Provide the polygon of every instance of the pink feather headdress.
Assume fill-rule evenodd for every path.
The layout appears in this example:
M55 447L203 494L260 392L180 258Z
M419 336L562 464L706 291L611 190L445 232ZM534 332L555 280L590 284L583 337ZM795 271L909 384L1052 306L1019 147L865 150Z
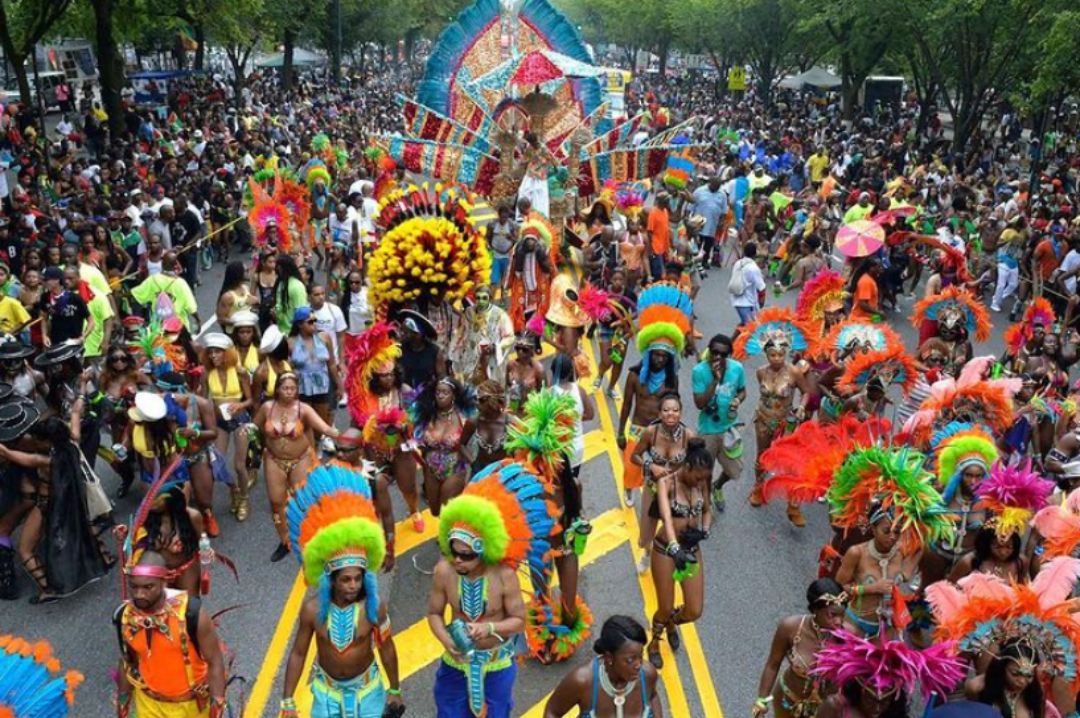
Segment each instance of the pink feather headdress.
M1071 683L1073 692L1080 688L1078 669L1078 650L1080 646L1080 624L1072 612L1071 592L1080 572L1080 558L1058 557L1048 562L1031 582L1023 583L1008 582L991 574L975 572L954 584L947 581L939 581L927 587L926 594L938 626L934 633L937 640L956 641L960 651L978 654L1013 640L1023 640L1033 648L1042 666Z
M1044 539L1043 546L1044 556L1048 558L1063 556L1071 556L1080 541L1080 488L1069 493L1063 504L1046 506L1038 511L1032 521L1032 525Z
M918 685L925 699L932 694L947 696L966 675L966 663L956 655L956 644L952 641L941 642L924 650L913 649L902 641L886 639L883 632L873 639L862 638L844 629L833 631L838 642L825 642L817 654L812 673L823 677L833 685L842 686L852 679L881 696L900 690L912 690Z
M1023 464L1014 467L995 462L987 478L976 487L975 494L979 499L977 508L992 513L994 517L986 523L994 527L999 537L1005 538L1014 533L1022 534L1036 511L1045 507L1049 496L1055 487L1054 482L1044 479L1031 470L1031 462L1029 458Z
M608 319L612 313L612 295L604 290L585 284L578 290L578 308L594 322Z

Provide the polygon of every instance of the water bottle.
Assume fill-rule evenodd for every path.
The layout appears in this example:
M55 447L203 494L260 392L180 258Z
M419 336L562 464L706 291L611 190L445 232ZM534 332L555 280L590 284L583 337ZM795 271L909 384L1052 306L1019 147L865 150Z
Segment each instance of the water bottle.
M591 524L586 520L578 518L570 526L572 551L579 557L583 555L586 549L588 537L592 530Z
M200 537L198 545L200 566L205 570L213 563L215 556L208 534L203 532Z
M456 618L449 624L448 629L452 640L459 653L470 659L475 649L475 645L468 632L467 624L461 618Z
M692 577L696 576L700 569L699 561L693 560L687 560L685 566L682 570L676 569L673 573L673 579L678 582L681 582Z

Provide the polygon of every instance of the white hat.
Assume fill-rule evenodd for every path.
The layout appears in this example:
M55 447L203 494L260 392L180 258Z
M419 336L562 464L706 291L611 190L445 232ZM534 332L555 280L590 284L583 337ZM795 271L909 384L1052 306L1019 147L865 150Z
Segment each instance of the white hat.
M225 350L229 349L233 347L233 343L230 337L225 334L218 332L213 332L203 336L201 342L204 347Z
M258 324L258 316L255 312L248 310L240 310L233 313L229 320L229 324L232 328L245 327L256 327Z
M193 132L193 136L198 139L202 139L203 137L203 133L201 129L197 129Z
M166 416L167 408L163 397L155 393L142 391L136 393L133 406L128 411L129 416L133 421L141 423L158 421Z
M283 334L276 324L271 324L264 333L260 342L259 351L264 354L268 354L274 351L281 343L285 339Z

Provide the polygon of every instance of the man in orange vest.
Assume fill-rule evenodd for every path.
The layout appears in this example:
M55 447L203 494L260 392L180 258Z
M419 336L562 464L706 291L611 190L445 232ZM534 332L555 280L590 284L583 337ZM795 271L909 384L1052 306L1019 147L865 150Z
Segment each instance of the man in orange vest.
M113 621L116 627L121 653L117 700L118 718L126 718L129 714L141 718L224 718L226 704L225 697L226 679L223 655L212 619L197 597L191 597L185 592L166 588L167 569L164 558L158 553L146 551L126 573L130 598L114 612Z

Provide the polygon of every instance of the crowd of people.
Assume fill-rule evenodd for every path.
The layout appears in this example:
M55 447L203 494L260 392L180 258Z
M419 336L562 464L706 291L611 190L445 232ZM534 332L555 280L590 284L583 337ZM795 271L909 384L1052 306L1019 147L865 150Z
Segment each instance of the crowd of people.
M464 190L431 190L387 158L375 139L400 125L393 93L409 91L409 67L332 86L310 77L286 94L272 78L254 78L237 98L227 84L200 78L174 84L165 108L125 107L124 134L111 135L96 103L44 134L15 104L6 108L0 151L11 174L0 176L0 600L26 594L19 568L32 580L32 604L59 602L115 568L126 573L124 600L114 617L120 653L118 716L225 716L229 665L208 606L214 538L253 520L251 494L262 478L278 543L265 549L273 563L294 555L309 586L285 673L280 716L302 715L295 694L314 638L310 716L400 716L404 710L389 608L379 597L377 575L395 567L395 534L437 522L441 558L433 572L426 617L444 652L433 687L438 716L511 716L518 654L549 663L564 660L584 641L594 617L578 590L578 567L591 528L583 507L584 425L605 400L620 401L615 438L623 455L620 501L637 519L638 573L650 575L658 601L646 627L630 616L596 616L594 658L557 682L543 715L661 716L662 641L678 651L681 627L707 615L704 569L711 526L725 510L728 482L747 481L750 506L781 499L793 526L806 526L802 503L827 502L833 535L806 593L807 613L781 619L766 656L753 711L782 718L903 716L916 692L929 707L968 698L1011 718L1075 715L1080 627L1071 599L1080 569L1080 426L1070 371L1076 360L1080 225L1076 127L1063 126L1036 138L1005 105L957 152L936 115L922 122L917 104L871 109L847 123L829 97L793 94L768 108L753 96L704 94L693 77L632 84L627 105L656 117L642 141L679 122L699 151L686 181L666 170L648 182L582 199L563 228L523 197L499 207L484 227L471 222ZM731 304L731 331L703 336L693 307ZM215 307L199 303L196 291L215 262L225 266ZM430 255L413 254L405 242L425 231L441 239ZM916 344L889 326L913 320ZM413 291L432 276L445 293ZM121 506L135 509L130 525L117 525ZM523 600L517 567L532 578ZM536 148L520 137L522 162Z

